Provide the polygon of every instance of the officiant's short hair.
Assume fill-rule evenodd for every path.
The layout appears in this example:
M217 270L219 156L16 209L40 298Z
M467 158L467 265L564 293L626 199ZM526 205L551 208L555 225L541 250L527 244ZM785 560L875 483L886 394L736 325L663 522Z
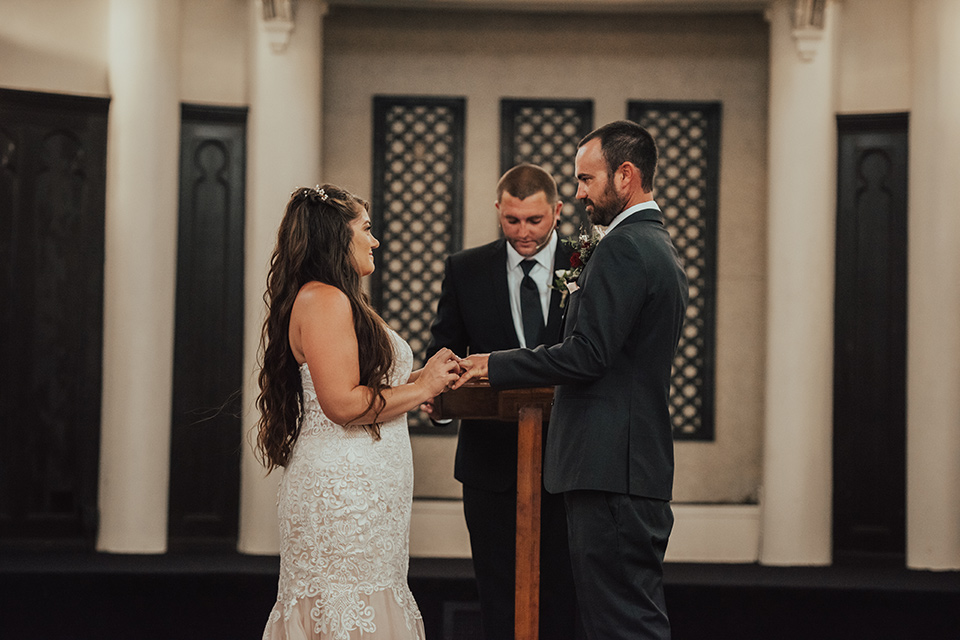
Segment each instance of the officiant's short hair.
M552 176L540 166L528 163L522 163L508 170L500 179L497 186L497 201L500 202L505 191L509 193L516 198L523 200L530 196L540 192L544 193L548 204L552 205L558 201L558 195L557 184Z

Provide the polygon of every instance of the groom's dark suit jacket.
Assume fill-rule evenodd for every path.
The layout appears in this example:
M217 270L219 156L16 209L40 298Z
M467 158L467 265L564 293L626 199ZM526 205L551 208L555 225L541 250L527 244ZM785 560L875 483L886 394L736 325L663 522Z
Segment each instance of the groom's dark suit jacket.
M544 462L544 485L552 493L580 490L598 490L664 500L671 500L673 475L673 444L669 414L669 392L671 368L684 319L688 293L684 269L657 210L648 209L635 212L609 232L594 250L578 281L579 289L568 297L563 342L551 347L493 353L488 362L490 383L498 387L523 387L557 385Z
M520 347L511 313L507 280L507 246L505 238L490 243L449 256L446 261L443 287L427 353L428 357L442 347L450 348L459 356ZM457 480L466 485L490 491L504 491L515 484L517 464L517 425L495 421L463 420L460 426L454 474ZM560 292L553 290L545 332L546 344L555 344L559 339L562 313ZM559 241L555 259L555 269L568 268L571 249Z

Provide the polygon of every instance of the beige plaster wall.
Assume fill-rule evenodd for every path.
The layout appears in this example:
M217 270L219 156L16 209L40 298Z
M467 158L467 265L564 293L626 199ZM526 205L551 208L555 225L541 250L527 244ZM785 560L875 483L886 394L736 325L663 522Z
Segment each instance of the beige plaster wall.
M708 16L507 14L483 12L409 12L332 7L325 23L324 178L370 194L371 103L374 93L453 95L467 97L465 247L495 239L497 230L491 202L499 168L499 101L501 97L593 98L596 124L624 117L626 100L648 98L723 101L723 118L719 230L717 380L717 441L710 443L678 443L676 497L679 502L756 502L761 454L766 183L767 27L759 14ZM109 97L107 42L110 0L3 0L0 9L0 87ZM881 112L911 109L913 0L842 0L837 69L838 112ZM181 0L181 100L235 105L249 103L250 0ZM418 497L459 497L460 487L452 478L454 438L419 436L414 439Z
M250 13L248 0L205 0L201 2L181 0L181 100L186 102L236 106L246 105L249 101L248 79L250 31Z
M843 0L839 6L838 91L838 113L872 112L901 112L910 110L912 99L912 65L913 13L912 0Z
M376 94L466 96L465 247L474 246L497 237L492 191L499 176L499 102L502 97L561 98L593 98L596 125L624 117L629 99L720 100L723 104L718 283L717 440L710 443L677 443L676 499L681 502L755 502L760 474L764 295L764 226L767 81L767 26L759 14L694 16L640 15L558 15L395 11L333 7L325 22L324 91L324 178L369 195L371 184L372 97ZM454 438L418 435L414 440L417 497L459 496L459 486L452 478Z
M107 68L107 44L109 0L3 0L0 10L0 87L26 90L98 96L109 96Z
M110 96L107 53L110 0L4 0L0 9L0 87L35 91L102 96ZM248 83L249 4L248 0L181 0L180 23L180 97L182 101L229 105L245 105L248 101Z
M497 237L492 190L499 173L499 101L501 97L593 98L596 124L624 117L627 99L721 100L723 104L718 285L717 440L712 443L677 443L677 501L698 502L749 502L755 500L758 483L761 429L764 262L765 128L767 66L766 26L759 14L714 16L497 14L484 12L407 12L333 7L325 20L325 179L340 182L361 193L370 193L371 97L377 93L467 96L465 246L474 246ZM6 0L0 28L0 87L109 96L106 55L109 0ZM245 0L211 0L181 4L181 100L193 102L247 104L249 23ZM454 438L416 437L417 496L459 497L459 485L451 479ZM852 9L861 10L866 0L849 0ZM851 54L851 64L869 59Z

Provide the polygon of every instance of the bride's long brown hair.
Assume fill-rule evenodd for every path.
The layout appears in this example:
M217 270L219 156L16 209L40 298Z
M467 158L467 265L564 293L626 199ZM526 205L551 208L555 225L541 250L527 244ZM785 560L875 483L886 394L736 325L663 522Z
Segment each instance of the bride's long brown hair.
M261 369L259 375L260 394L257 400L260 416L258 423L257 451L268 472L287 465L294 444L299 436L302 416L303 396L298 364L289 345L289 330L292 307L300 289L306 282L317 281L336 287L346 295L350 302L359 353L360 382L372 389L370 404L360 415L376 407L377 415L384 405L383 391L387 386L387 375L393 363L393 349L383 322L371 307L351 254L352 230L349 223L370 207L367 202L336 186L326 184L321 187L296 189L288 203L278 231L277 243L271 259L264 298L268 311L261 333ZM379 439L379 427L375 418L373 424L364 426Z

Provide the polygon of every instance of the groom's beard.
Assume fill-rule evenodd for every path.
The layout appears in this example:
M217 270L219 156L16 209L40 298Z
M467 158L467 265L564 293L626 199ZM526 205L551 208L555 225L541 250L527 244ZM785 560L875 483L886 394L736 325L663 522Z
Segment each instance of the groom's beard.
M591 223L597 225L606 226L610 224L617 215L623 211L628 199L618 197L609 181L604 191L596 201L593 201L588 198L583 198L582 202L587 209L588 217Z

